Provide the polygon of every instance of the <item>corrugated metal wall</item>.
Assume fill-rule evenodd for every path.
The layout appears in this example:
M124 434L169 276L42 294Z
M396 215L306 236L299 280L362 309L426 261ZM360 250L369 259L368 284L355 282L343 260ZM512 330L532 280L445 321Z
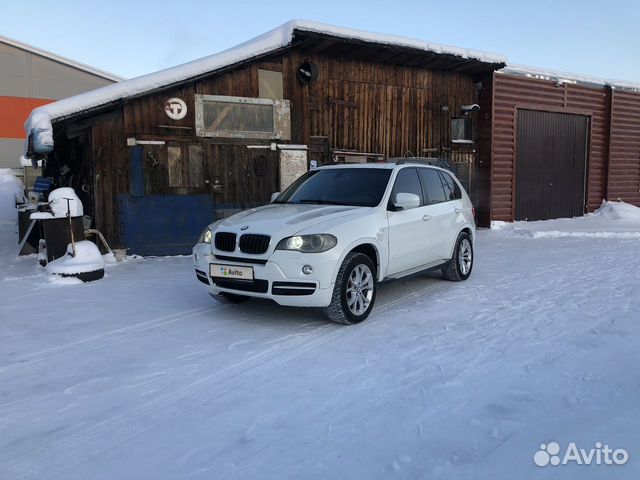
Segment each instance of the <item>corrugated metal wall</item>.
M640 206L640 94L613 90L611 100L611 132L609 152L608 191L608 198L613 201L618 199Z
M607 148L608 114L608 96L606 87L592 88L565 83L557 84L551 81L495 73L493 80L493 97L491 175L490 215L492 220L514 221L515 192L514 168L516 160L516 121L518 108L588 115L591 119L591 124L588 149L587 198L588 211L598 207L605 195L605 163Z

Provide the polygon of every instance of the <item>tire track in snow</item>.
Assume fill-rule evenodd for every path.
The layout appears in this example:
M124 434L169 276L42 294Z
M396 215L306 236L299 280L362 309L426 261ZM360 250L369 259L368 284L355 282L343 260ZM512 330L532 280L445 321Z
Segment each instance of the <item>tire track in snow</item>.
M360 328L377 324L381 317L397 306L426 293L443 289L447 283L438 281L404 295L385 302L376 308L366 323L350 327L328 323L311 331L307 335L295 334L282 337L292 339L278 342L271 347L219 371L207 375L181 388L146 402L141 405L82 431L78 431L58 440L51 447L14 456L9 463L3 466L11 478L41 478L43 474L59 479L65 471L113 447L145 433L172 420L184 412L203 405L213 399L249 382L254 378L284 365L324 344L350 334L357 334ZM152 423L143 424L136 423L136 418L155 419ZM99 336L103 336L124 329L118 329ZM208 308L196 309L203 311Z
M186 310L168 315L104 332L64 344L19 356L13 359L11 363L0 366L0 374L12 369L25 366L29 366L61 356L77 347L89 345L113 337L131 333L140 333L188 318L213 309L213 305Z

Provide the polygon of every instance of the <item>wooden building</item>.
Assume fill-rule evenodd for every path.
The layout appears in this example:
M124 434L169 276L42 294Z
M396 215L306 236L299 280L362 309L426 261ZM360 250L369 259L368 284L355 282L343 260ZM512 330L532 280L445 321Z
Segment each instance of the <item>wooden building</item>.
M183 66L128 81L52 105L47 111L53 123L54 149L48 156L45 175L57 177L61 169L71 171L70 185L79 191L87 212L111 244L142 254L187 253L201 229L210 221L252 206L267 203L272 193L281 189L291 165L286 154L298 150L309 161L380 161L393 156L453 156L472 164L474 149L470 131L458 142L452 142L452 117L465 121L461 106L478 103L478 79L503 66L502 57L478 52L452 49L416 41L379 36L305 22L291 22L248 44Z
M369 162L400 156L448 157L470 192L479 213L479 224L485 226L491 221L582 214L612 195L639 204L638 189L633 176L639 167L638 94L615 89L611 85L542 79L513 69L500 73L506 62L503 56L295 20L236 48L177 67L127 81L51 104L34 111L26 129L33 139L50 128L54 138L53 151L47 154L45 174L72 185L80 194L86 210L112 245L129 248L131 253L150 254L188 253L200 230L213 219L268 202L271 194L287 185L312 162L346 161ZM556 130L564 132L551 151L537 150L538 140ZM548 171L561 188L544 191ZM536 174L542 158L546 174ZM568 151L572 162L563 163Z

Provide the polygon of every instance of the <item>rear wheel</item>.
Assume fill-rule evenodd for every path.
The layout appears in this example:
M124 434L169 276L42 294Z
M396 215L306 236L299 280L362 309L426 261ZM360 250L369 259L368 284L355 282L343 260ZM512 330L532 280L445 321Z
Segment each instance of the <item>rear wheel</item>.
M442 270L444 278L451 281L464 281L470 276L473 266L473 246L469 234L465 232L461 232L457 239L452 259Z
M330 305L324 308L325 315L333 322L350 325L360 323L368 317L374 305L377 291L376 267L368 256L357 252L350 252L343 262L338 273Z
M211 297L218 301L222 303L231 304L237 304L242 303L248 301L251 297L244 295L234 294L232 293L222 292L219 294L210 294Z

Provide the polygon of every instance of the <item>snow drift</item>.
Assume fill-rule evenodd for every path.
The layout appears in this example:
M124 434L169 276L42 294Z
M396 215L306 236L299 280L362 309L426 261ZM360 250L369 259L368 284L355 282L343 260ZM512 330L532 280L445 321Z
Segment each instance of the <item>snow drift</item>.
M14 222L17 217L16 203L22 203L24 200L24 187L21 181L16 176L11 173L10 169L0 169L0 222Z
M495 221L490 225L492 229L515 235L536 238L569 237L594 238L609 238L636 239L640 238L640 208L624 202L603 201L601 207L594 212L581 217L528 222L520 221L511 223Z

